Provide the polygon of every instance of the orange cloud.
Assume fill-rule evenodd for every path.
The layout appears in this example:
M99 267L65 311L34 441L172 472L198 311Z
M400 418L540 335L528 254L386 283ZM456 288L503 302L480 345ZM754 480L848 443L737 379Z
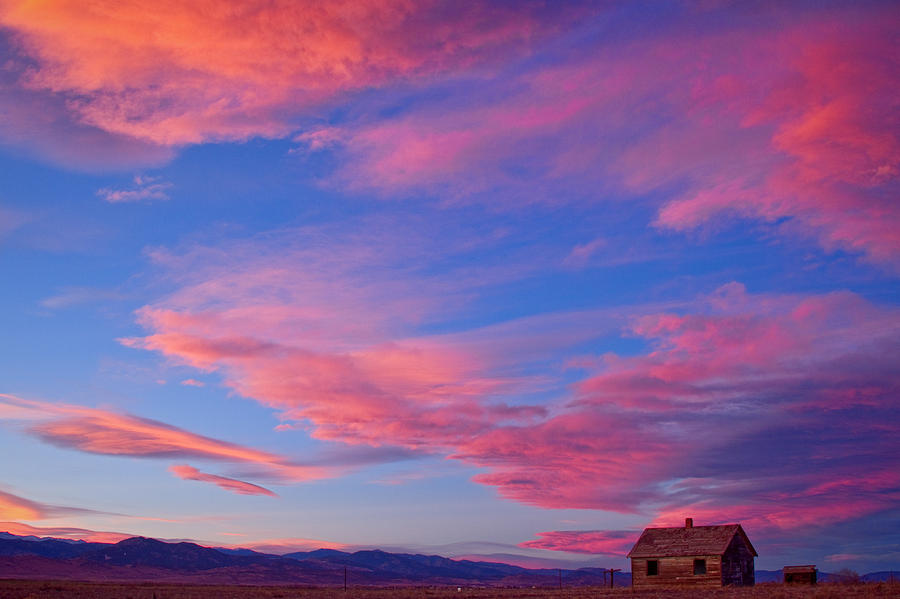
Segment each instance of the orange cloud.
M0 393L0 416L12 419L38 420L26 430L32 434L54 445L96 454L141 457L196 457L248 466L261 476L287 481L299 481L320 478L330 474L325 468L294 463L282 456L199 435L157 421L86 407L28 400Z
M452 5L438 0L342 0L326 3L287 0L238 2L209 0L190 3L166 0L150 6L134 1L91 0L87 2L60 0L39 3L5 0L0 5L0 24L12 32L21 52L35 64L21 77L21 87L62 97L75 120L109 132L162 145L176 145L215 140L242 140L254 136L281 137L296 127L296 116L341 92L365 88L404 78L430 76L488 60L553 29L553 23L571 17L572 10L548 9L533 1L508 6L487 2L471 3L465 11L452 10Z
M278 495L263 487L253 484L221 476L204 473L193 467L186 465L172 465L169 469L173 474L181 479L213 483L221 488L237 494L250 495L266 495L274 497Z
M31 500L6 492L0 491L0 518L6 518L24 520L41 520L70 515L110 515L132 518L134 516L97 511L84 508L50 505ZM141 518L145 520L154 518Z
M48 507L23 498L12 494L0 491L0 518L9 519L36 520L44 519L47 515L49 510Z
M135 535L124 533L95 531L87 529L68 527L37 527L19 522L0 522L0 530L17 535L50 536L52 537L103 543L116 543L125 539L130 538Z

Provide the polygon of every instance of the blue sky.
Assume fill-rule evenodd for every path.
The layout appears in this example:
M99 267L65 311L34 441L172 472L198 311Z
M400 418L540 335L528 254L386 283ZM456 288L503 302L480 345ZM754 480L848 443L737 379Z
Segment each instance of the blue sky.
M889 3L712 4L485 3L403 2L161 4L152 10L98 0L85 4L0 2L0 47L6 63L0 83L0 328L0 451L0 517L9 531L113 540L134 534L285 551L321 546L402 548L447 554L618 567L643 526L742 522L760 553L758 568L814 562L824 569L897 567L898 543L898 287L900 139L896 9Z

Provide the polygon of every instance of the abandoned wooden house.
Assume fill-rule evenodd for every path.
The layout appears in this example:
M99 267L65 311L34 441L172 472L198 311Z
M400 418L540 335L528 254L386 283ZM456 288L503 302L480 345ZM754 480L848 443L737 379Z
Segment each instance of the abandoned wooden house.
M758 555L740 524L694 527L691 518L687 518L684 527L645 529L628 555L631 560L633 587L640 588L675 586L715 587L726 586L752 586L755 582L754 558Z
M804 565L800 566L785 566L783 569L783 580L785 584L804 584L813 585L817 584L817 570L815 565Z

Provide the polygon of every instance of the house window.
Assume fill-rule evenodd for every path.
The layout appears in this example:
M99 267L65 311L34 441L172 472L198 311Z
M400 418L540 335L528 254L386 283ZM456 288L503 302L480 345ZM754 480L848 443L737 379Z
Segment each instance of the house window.
M693 571L694 575L705 575L707 571L706 564L706 559L694 559L693 565Z
M654 576L658 575L659 571L659 567L658 560L647 560L647 576Z

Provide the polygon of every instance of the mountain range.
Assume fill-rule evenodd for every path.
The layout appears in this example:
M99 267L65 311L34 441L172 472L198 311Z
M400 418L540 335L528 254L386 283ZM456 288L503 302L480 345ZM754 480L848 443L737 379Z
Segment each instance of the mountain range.
M556 569L527 568L499 562L457 560L435 555L392 553L374 549L351 552L327 549L276 555L257 552L249 549L211 548L188 542L166 542L144 537L133 537L114 544L16 535L0 531L0 578L106 581L152 581L215 584L249 584L338 586L344 584L345 571L350 585L444 585L489 586L582 586L608 584L608 577L600 568ZM873 582L900 578L899 574L885 571L860 575L860 581ZM781 570L756 570L757 583L782 581ZM615 586L630 586L630 572L617 572L615 578ZM841 575L819 572L819 581L839 580Z
M503 563L452 559L434 555L391 553L378 550L364 550L351 553L329 549L292 553L280 556L243 549L210 548L187 542L170 543L143 537L134 537L115 543L95 543L52 538L20 537L7 533L0 533L0 578L29 578L79 580L124 581L146 580L216 584L280 584L343 585L345 573L351 585L418 585L555 586L561 584L568 586L601 585L608 581L600 568L562 569L531 569ZM630 584L630 576L617 573L616 586Z

